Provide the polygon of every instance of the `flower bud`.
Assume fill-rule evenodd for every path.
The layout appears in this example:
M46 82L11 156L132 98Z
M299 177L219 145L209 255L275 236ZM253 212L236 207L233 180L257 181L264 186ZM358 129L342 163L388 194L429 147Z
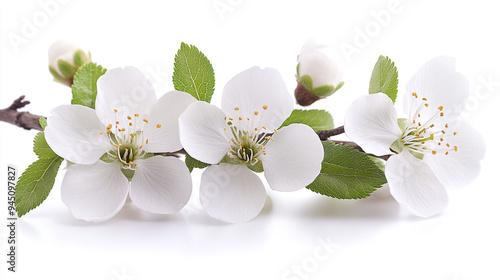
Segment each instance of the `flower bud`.
M321 45L312 40L308 40L304 45L298 57L297 72L297 80L298 84L295 92L295 96L298 103L303 106L308 106L318 100L331 95L336 91L341 88L343 84L343 71L333 58L333 49L327 45Z
M73 82L73 78L78 68L87 62L91 60L91 55L89 51L84 51L72 42L65 40L57 40L49 49L49 69L55 81L62 83L71 87Z

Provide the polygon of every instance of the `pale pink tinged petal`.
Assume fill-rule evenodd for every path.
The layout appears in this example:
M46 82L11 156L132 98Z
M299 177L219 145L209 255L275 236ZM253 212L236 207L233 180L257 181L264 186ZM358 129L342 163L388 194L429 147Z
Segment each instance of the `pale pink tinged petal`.
M262 69L258 67L253 67L237 75L228 82L224 88L222 99L222 110L226 116L238 120L240 116L244 121L243 123L234 122L240 130L249 130L246 120L248 118L252 120L252 128L259 128L266 127L271 132L275 129L279 128L286 118L288 118L293 110L293 98L291 94L287 89L285 84L280 74L277 70L269 68Z
M63 202L67 205L75 218L86 220L86 221L99 222L109 219L119 212L126 200L129 187L128 181L121 171L120 165L115 163L106 163L99 161L91 165L79 165L77 164L70 166L67 170L61 186L61 194Z
M466 77L460 73L456 71L454 58L441 56L433 59L424 64L410 80L407 85L406 90L404 107L407 113L413 114L418 107L411 104L415 98L412 95L413 91L417 93L419 99L426 98L425 103L429 104L429 108L434 110L424 110L421 114L424 119L432 116L438 107L443 106L444 112L447 117L458 117L462 112L468 99L469 93L469 83Z
M363 148L364 151L378 156L391 154L390 147L402 134L401 130L398 126L397 121L397 113L390 98L386 95L381 93L363 96L354 101L348 109L345 116L344 124L346 135Z
M449 188L453 189L463 187L469 184L479 175L481 168L480 161L485 157L485 144L481 135L470 125L463 121L454 125L450 126L450 130L444 135L440 136L443 140L441 145L435 147L437 152L435 155L431 154L425 155L424 160L431 168L442 184Z
M131 181L130 198L139 208L153 213L166 214L172 214L177 212L186 205L191 195L192 187L191 175L185 164L177 158L171 157L155 156L147 159L135 161L138 166Z
M426 218L437 214L443 211L446 207L448 203L448 197L445 188L436 177L430 167L423 161L416 158L406 151L400 154L391 156L387 162L385 172L392 196L403 206L409 210L414 215Z
M223 112L215 106L202 101L198 101L189 106L179 119L179 129L181 142L186 151L194 158L206 163L213 164L219 163L229 150L229 142L224 131L227 126Z
M160 98L157 101L146 115L148 123L144 126L144 137L148 138L150 143L144 146L144 150L152 153L171 152L177 151L182 149L179 134L179 124L178 120L181 114L186 110L188 106L196 101L196 99L187 93L178 91L172 91L165 94ZM140 115L140 121L144 122L141 117Z
M95 110L81 105L62 105L51 111L51 115L47 120L47 126L45 129L45 137L49 145L54 152L60 156L74 163L83 164L91 164L96 162L106 151L106 146L110 144L106 139L106 128L99 120L96 115Z
M266 192L263 184L259 177L251 171L244 165L232 165L223 164L219 165L212 165L205 170L201 178L200 197L201 203L209 216L222 221L230 223L240 223L248 221L256 217L263 207L266 199Z
M270 187L274 190L281 191L294 191L305 187L314 181L320 172L324 155L323 146L317 135L311 127L301 124L292 124L281 129L277 133L272 136L274 140L269 142L266 146L266 154L259 157L262 161L265 175Z
M97 80L96 112L99 118L105 125L114 124L117 120L124 126L128 124L127 116L133 117L135 114L144 115L156 101L156 96L152 85L141 71L134 67L127 67L123 68L117 68L109 70ZM113 112L116 108L117 112Z

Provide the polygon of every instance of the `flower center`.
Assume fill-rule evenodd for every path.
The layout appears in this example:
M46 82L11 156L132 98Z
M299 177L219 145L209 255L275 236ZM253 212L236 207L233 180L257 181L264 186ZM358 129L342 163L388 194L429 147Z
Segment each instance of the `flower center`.
M450 152L458 152L458 146L449 144L453 142L453 137L457 135L457 133L450 129L449 124L444 121L445 119L444 107L440 106L436 108L429 108L428 98L419 98L418 94L414 92L411 106L418 106L413 116L410 116L403 133L401 140L403 147L407 149L416 156L422 158L426 154L430 154L435 155L440 154L449 155ZM429 120L423 118L424 112L426 116L430 116Z
M228 153L229 158L239 160L247 164L254 165L259 162L259 156L267 154L265 147L269 141L275 141L272 137L278 130L269 131L267 127L261 125L260 119L256 122L256 116L262 113L254 110L253 117L243 117L238 115L239 107L234 108L236 118L235 116L227 117L227 121L228 126L224 128L228 137L230 145ZM267 104L262 106L263 111L263 115L268 108Z
M114 108L115 118L115 124L108 124L106 128L106 136L111 145L107 149L106 153L109 159L122 163L124 169L129 169L134 170L138 168L138 166L135 162L136 160L145 158L148 153L143 149L144 145L149 145L149 139L144 136L144 128L149 125L149 121L145 118L141 119L138 113L131 116L127 116L127 122L124 124L120 123L116 115L118 110ZM161 128L161 124L157 124L156 128ZM114 133L112 130L113 126L115 129ZM104 133L100 132L101 136Z

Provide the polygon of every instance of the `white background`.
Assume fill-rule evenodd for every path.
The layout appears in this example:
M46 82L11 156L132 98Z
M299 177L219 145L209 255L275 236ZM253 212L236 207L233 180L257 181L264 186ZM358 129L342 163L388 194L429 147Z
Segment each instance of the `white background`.
M487 147L482 173L474 183L461 190L450 191L450 205L441 215L428 219L413 218L381 189L377 196L357 201L342 201L320 196L305 189L292 193L268 192L269 197L264 209L257 218L245 224L227 225L213 220L202 211L195 195L186 208L176 215L166 216L148 214L128 203L114 219L98 224L88 223L74 219L60 199L61 172L46 202L18 221L18 274L6 272L6 228L2 221L1 279L266 279L423 279L432 280L500 279L500 247L498 166L497 117L500 88L499 1L471 1L275 1L253 0L157 1L112 1L41 0L37 1L2 1L0 107L6 107L22 93L33 103L25 109L46 117L54 106L70 103L71 96L69 88L53 82L48 70L47 51L51 43L61 37L71 38L92 51L94 61L108 68L132 65L139 67L150 77L159 95L174 88L171 81L174 56L181 42L194 44L212 61L216 75L216 92L212 101L219 106L222 87L232 76L254 65L278 68L292 93L295 86L295 59L302 45L311 35L333 44L345 69L345 86L331 98L312 106L332 111L337 125L342 125L345 110L352 100L367 93L371 70L379 55L387 55L395 61L400 73L400 89L424 62L438 55L456 56L457 68L470 79L471 100L465 116L484 136ZM14 164L22 171L36 158L31 150L34 133L0 122L1 182L5 182L6 164ZM5 186L1 190L1 217L6 213ZM195 170L193 174L195 194L202 173ZM214 4L231 7L225 11L215 9Z

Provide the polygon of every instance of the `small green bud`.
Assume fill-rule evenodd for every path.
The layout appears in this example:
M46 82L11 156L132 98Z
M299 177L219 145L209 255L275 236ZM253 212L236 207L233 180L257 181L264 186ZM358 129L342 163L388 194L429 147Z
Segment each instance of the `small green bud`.
M295 92L295 96L298 104L305 106L310 105L316 101L331 95L336 91L341 88L343 84L343 71L333 58L333 48L326 45L320 45L312 40L308 40L304 45L298 57L297 72L297 80L298 84Z
M74 76L79 67L91 60L91 55L89 51L85 51L70 41L64 40L57 40L49 49L49 70L54 78L54 81L70 86L72 85Z

